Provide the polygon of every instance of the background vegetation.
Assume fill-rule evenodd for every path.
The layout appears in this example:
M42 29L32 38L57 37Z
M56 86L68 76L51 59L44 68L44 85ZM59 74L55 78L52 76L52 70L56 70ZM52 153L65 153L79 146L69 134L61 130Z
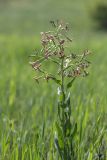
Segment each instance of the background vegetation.
M71 36L73 40L71 47L71 52L81 52L86 48L90 49L93 53L91 57L92 64L90 70L90 74L88 78L79 80L81 81L76 80L75 84L72 89L71 99L73 119L72 120L78 122L78 131L75 135L79 141L79 149L78 153L79 157L78 160L84 160L102 159L107 159L105 155L107 151L106 145L107 139L107 86L107 72L106 68L107 62L107 33L100 29L96 31L95 27L97 24L90 16L93 10L99 2L98 0L68 0L64 1L60 0L43 0L26 0L14 1L10 0L0 1L0 160L15 160L20 159L30 160L55 159L53 157L55 150L53 146L54 128L54 121L56 117L57 103L57 86L52 83L47 84L46 82L39 85L38 86L32 78L35 74L28 64L30 55L32 54L33 50L40 48L40 37L39 33L50 29L49 21L51 20L62 19L70 23L71 29Z

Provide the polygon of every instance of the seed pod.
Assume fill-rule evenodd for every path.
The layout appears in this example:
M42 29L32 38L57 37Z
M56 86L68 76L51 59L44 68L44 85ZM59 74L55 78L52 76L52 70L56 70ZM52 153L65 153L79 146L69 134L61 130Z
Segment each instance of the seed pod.
M31 64L34 69L37 70L40 68L41 64L40 65L39 61L35 61L37 62L29 62L29 64Z

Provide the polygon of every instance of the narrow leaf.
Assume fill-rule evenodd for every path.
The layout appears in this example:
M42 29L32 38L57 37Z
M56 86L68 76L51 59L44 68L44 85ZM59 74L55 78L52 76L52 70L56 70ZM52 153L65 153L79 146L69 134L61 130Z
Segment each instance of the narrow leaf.
M77 123L75 123L75 125L71 134L71 139L73 139L77 132Z
M60 85L61 85L61 80L58 79L54 77L50 77L53 81Z
M62 149L64 147L63 140L63 134L61 128L57 122L55 124L57 130L58 136L59 145Z
M54 140L55 146L62 160L64 160L63 157L61 149L59 145L58 138L55 136Z
M71 88L73 83L75 79L75 76L67 85L67 89Z

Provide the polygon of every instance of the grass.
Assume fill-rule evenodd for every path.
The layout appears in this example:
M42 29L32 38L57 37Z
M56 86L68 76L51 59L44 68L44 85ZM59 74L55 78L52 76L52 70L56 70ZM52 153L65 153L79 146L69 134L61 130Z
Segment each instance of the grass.
M99 158L98 150L102 153L106 152L107 132L107 92L106 85L107 76L106 71L107 57L106 53L107 49L106 45L107 41L106 33L94 31L92 27L93 23L89 16L88 6L93 2L91 1L79 0L71 1L55 1L44 0L46 1L39 0L31 1L13 1L3 4L0 0L0 24L2 24L0 27L0 99L0 157L1 160L39 160L46 159L50 160L55 159L53 156L55 151L53 144L54 130L55 132L54 122L56 118L57 100L56 94L57 90L57 86L51 83L47 84L48 83L37 85L32 78L35 74L28 64L29 56L35 48L40 48L39 39L39 32L44 31L49 29L48 21L52 19L62 18L69 22L72 27L73 42L71 48L72 51L77 52L87 48L93 52L91 59L92 63L90 70L90 75L85 79L81 79L81 81L76 80L72 90L71 98L73 121L76 121L78 125L78 132L75 137L74 147L79 148L78 153L78 160L93 160ZM102 158L106 160L107 158Z

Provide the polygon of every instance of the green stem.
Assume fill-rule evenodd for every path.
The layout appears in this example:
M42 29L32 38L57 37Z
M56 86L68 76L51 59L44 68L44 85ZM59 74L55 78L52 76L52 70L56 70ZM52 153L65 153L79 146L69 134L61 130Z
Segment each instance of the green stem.
M62 99L62 104L61 108L62 112L61 111L62 115L62 123L61 121L63 133L64 139L64 160L66 156L66 137L65 124L65 112L64 114L65 106L65 97L64 84L64 57L62 57L61 66L61 83L62 81L61 85Z
M64 85L64 58L62 58L61 65L61 83L62 81L61 87L61 91L63 96L62 103L63 104L64 104L65 98Z

